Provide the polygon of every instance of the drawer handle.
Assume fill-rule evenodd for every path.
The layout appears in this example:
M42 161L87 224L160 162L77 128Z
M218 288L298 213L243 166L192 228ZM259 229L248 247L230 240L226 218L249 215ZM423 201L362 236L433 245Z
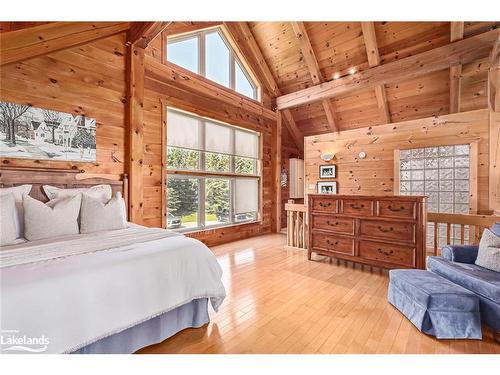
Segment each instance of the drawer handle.
M339 224L339 222L338 221L334 222L331 222L328 220L326 221L327 225L334 226L340 225Z
M394 229L395 228L391 227L388 229L384 229L384 228L380 226L376 227L380 230L379 231L386 233L391 232L395 231L394 230Z
M331 240L327 239L326 242L328 245L334 245L334 246L339 244L339 241L338 240L333 243L329 241Z
M360 209L364 208L364 204L362 204L359 206L355 204L350 204L350 207L354 209Z
M326 203L320 202L319 201L319 205L322 207L329 207L331 206L331 202Z
M394 208L390 205L389 204L388 209L391 211L395 212L399 212L404 210L404 206L402 206L398 208Z
M392 250L388 251L384 251L384 250L380 248L376 249L378 250L378 252L384 255L389 256L393 254L395 252Z

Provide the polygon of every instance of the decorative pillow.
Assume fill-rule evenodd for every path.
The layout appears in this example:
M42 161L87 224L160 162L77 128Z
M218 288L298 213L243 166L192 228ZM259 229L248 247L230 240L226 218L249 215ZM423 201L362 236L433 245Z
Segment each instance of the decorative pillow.
M85 194L92 197L97 199L104 203L108 202L112 197L112 191L111 186L106 184L96 185L89 188L59 188L54 186L46 185L43 186L43 189L49 200L59 199L62 198L73 197L79 194Z
M89 195L83 194L82 199L80 222L80 233L90 233L99 231L123 229L127 227L125 203L120 192L117 192L115 196L105 204Z
M500 272L500 237L495 235L493 232L488 229L485 229L482 236L480 241L478 255L475 264L488 269L498 272Z
M23 195L29 195L33 185L21 185L17 186L8 188L0 188L0 196L9 194L13 194L16 208L15 212L13 213L15 226L16 230L16 238L22 238L24 235L24 230L23 199Z
M34 199L29 196L25 196L23 200L25 232L25 239L31 241L58 236L75 234L79 234L78 220L81 203L81 194L64 199L59 200L51 207L38 200Z
M17 216L15 204L15 200L14 195L12 193L8 194L0 195L0 246L8 245L16 241L16 232L15 217Z

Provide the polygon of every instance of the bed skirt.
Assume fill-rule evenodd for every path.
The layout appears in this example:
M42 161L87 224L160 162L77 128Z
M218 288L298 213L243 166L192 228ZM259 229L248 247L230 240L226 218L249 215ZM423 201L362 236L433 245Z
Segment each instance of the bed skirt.
M197 328L209 323L208 306L208 298L198 299L151 319L137 325L88 345L72 353L73 354L128 354L133 353L142 348L161 342L186 328Z

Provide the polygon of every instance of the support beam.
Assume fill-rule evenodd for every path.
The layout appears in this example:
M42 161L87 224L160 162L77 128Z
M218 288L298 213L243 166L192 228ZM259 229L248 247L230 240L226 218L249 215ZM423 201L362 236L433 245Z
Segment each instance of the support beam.
M145 49L153 39L154 39L164 31L172 22L134 22L131 26L127 34L127 45L135 45L136 47Z
M245 55L253 61L249 61L258 72L256 72L261 78L266 88L273 96L277 97L281 95L281 92L267 63L251 31L246 22L225 22L224 24L228 31L244 51ZM303 152L303 134L297 126L290 110L285 110L282 114L286 126L292 136L293 140L300 152Z
M461 86L461 81L462 67L461 63L456 65L451 65L449 75L450 81L449 85L450 91L449 113L455 113L460 112ZM464 31L464 22L451 22L450 29L450 41L453 42L463 39Z
M128 111L128 126L129 142L128 146L129 152L129 176L130 180L129 205L129 219L136 224L141 224L143 219L143 172L144 136L144 115L143 111L144 91L144 56L145 50L133 45L128 47L129 90Z
M374 67L380 65L381 61L376 38L375 30L373 22L361 22L362 29L368 60L369 66ZM375 87L375 93L378 107L381 119L382 119L383 123L391 123L391 119L390 114L385 87L383 84Z
M280 181L282 161L281 159L282 141L282 118L281 113L277 110L277 120L275 129L273 129L273 157L272 159L274 164L273 167L273 180L274 202L274 224L273 228L274 232L279 233L281 229L282 199L281 198L281 186Z
M307 31L303 22L291 22L295 35L298 41L303 56L310 73L313 84L320 84L324 81L318 62L308 36ZM333 106L329 99L326 99L321 102L327 118L329 129L332 131L338 131L335 121Z
M341 95L364 89L374 88L379 85L392 83L417 77L437 71L446 69L453 65L469 63L483 57L487 56L499 34L499 30L494 30L481 34L393 62L368 69L355 74L307 88L294 93L288 94L277 98L277 109L282 110Z
M500 215L500 36L490 55L490 66L488 74L488 103L490 119L489 134L489 207L495 214Z
M52 22L47 24L42 25L10 32L0 33L0 66L6 65L44 55L61 50L70 48L121 33L129 29L130 25L126 22Z

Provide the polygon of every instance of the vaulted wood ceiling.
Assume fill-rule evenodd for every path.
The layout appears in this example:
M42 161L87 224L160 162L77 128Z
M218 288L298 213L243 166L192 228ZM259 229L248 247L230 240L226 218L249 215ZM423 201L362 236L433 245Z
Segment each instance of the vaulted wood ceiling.
M287 94L318 84L318 80L311 71L309 58L303 54L312 53L316 58L320 73L319 82L329 81L337 77L349 75L353 71L362 71L378 64L385 64L451 43L452 29L450 22L375 22L363 28L361 22L303 22L303 30L309 40L312 51L304 51L304 44L295 22L250 22L249 26L282 93ZM409 80L386 85L376 89L368 89L327 100L328 105L320 101L292 108L291 112L298 127L305 136L333 131L324 109L331 107L336 127L342 130L370 126L387 123L387 118L394 122L450 113L450 70L446 69ZM488 59L485 55L485 59L462 66L460 110L467 111L487 107L486 96L486 87ZM464 22L463 38L467 38L500 26L500 22ZM380 101L385 95L389 114L381 106ZM379 59L373 59L373 41L378 51ZM370 31L375 34L370 39ZM367 49L371 55L369 61Z

